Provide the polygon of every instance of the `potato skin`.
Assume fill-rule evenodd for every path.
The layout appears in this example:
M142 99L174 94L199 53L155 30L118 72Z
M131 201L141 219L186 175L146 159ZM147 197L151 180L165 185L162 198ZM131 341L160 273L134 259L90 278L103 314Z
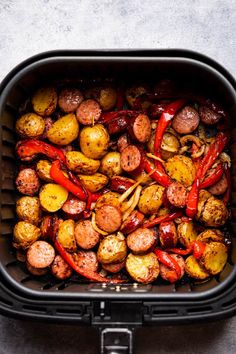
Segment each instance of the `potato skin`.
M53 182L52 178L50 176L51 162L50 162L47 160L39 160L36 166L36 171L40 179L47 182Z
M196 260L196 258L192 255L185 260L185 270L187 274L191 277L196 279L203 280L209 277L209 274L204 267L200 266L202 265Z
M42 116L49 116L55 111L57 103L57 94L55 88L51 87L42 87L37 90L34 94L32 98L32 103L34 111L38 114Z
M178 240L181 244L187 248L197 237L197 232L192 221L190 222L182 222L178 225L177 230L178 236Z
M115 175L121 175L122 171L121 165L120 162L120 153L118 152L108 152L103 158L101 162L100 171L102 173L106 175L110 178L114 176Z
M97 254L98 261L101 263L108 264L118 262L122 262L125 258L127 255L127 247L126 242L124 236L120 233L116 234L118 235L113 234L107 236L100 242Z
M103 87L93 87L87 90L85 94L86 98L92 98L98 101L103 110L109 110L113 108L115 106L117 98L117 93L115 89L109 86L105 86Z
M36 226L26 221L19 221L15 226L13 232L13 246L16 248L21 248L25 250L32 244L40 238L41 234L41 229Z
M115 206L119 208L120 207L120 203L119 200L120 194L119 194L115 192L108 192L103 195L99 197L95 205L95 210L97 210L103 206L105 204L107 204Z
M21 137L26 138L39 138L44 132L45 128L45 124L44 119L40 116L34 113L27 113L22 116L16 121L16 131Z
M101 124L95 124L94 126L90 127L84 127L81 132L79 140L82 153L89 158L96 159L100 159L106 154L109 144L110 137L105 127Z
M149 186L144 189L139 200L138 207L141 212L145 214L151 214L156 213L162 204L163 195L165 190L165 188L159 185L155 184L150 186Z
M77 246L74 232L75 230L75 223L73 220L69 219L60 223L58 233L58 240L61 245L69 252L74 252L77 250Z
M100 166L100 162L99 160L95 160L87 157L82 153L78 151L70 151L66 153L66 162L69 169L78 173L90 175L92 175L96 173Z
M208 243L212 241L215 242L224 242L224 238L223 234L220 230L214 229L208 229L202 232L198 235L196 240L199 241L206 243Z
M67 199L68 197L68 191L60 185L52 183L44 184L40 191L39 196L40 203L43 209L49 212L55 212L59 210L63 205Z
M64 146L69 144L77 138L79 133L79 124L74 114L70 113L57 120L49 129L47 133L47 137L49 141L55 144Z
M104 187L108 182L109 181L108 177L104 175L99 173L96 173L92 175L84 175L80 174L78 175L81 180L89 191L93 193L98 191Z
M147 284L148 284L154 281L158 277L159 273L159 263L156 256L153 252L143 255L135 255L131 253L128 256L126 260L126 268L131 277L136 281L140 283Z
M218 199L213 196L212 196L207 199L207 200L200 211L199 209L200 207L198 203L198 214L197 216L199 220L207 226L215 227L219 227L224 225L228 218L229 214L229 213L223 201Z
M163 139L161 145L161 155L164 160L166 160L169 158L170 158L178 153L180 146L179 140L178 140L176 136L168 132L167 132L163 135Z
M195 177L195 167L191 159L185 156L181 155L176 155L173 157L168 159L165 165L167 174L172 178L178 182L182 183L185 187L191 186L193 182Z
M41 211L39 199L36 197L24 196L17 200L16 205L16 211L17 215L20 220L27 221L37 226L39 224L41 217Z
M228 256L227 252L227 248L223 243L217 242L212 242L208 244L207 244L204 252L200 260L200 264L204 266L207 271L212 275L216 275L222 271L227 261Z

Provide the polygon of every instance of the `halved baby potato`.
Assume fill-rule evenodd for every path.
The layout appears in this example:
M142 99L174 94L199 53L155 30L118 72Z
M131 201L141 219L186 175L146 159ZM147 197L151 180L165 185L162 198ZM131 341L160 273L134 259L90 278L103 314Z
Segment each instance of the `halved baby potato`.
M188 247L190 244L191 243L196 240L197 236L197 232L194 226L193 222L182 222L178 225L177 229L178 235L178 239L181 244L186 247Z
M23 115L16 121L16 131L21 137L26 138L30 138L35 139L40 137L44 132L45 128L45 124L44 119L40 116L34 113L27 113Z
M66 162L69 169L78 173L86 174L88 175L92 175L97 172L97 171L100 166L100 162L99 160L95 160L87 157L82 153L78 151L70 151L66 153Z
M196 259L193 255L190 255L185 261L185 270L187 274L191 277L196 279L203 280L209 277L209 273L206 270Z
M55 122L53 124L49 129L47 133L47 137L49 141L55 144L64 146L69 144L77 138L79 133L79 124L77 120L75 115L72 113L66 115L59 119Z
M223 243L219 242L212 242L208 244L207 244L204 252L200 260L201 265L203 265L206 270L212 275L216 275L222 271L227 261L228 256L227 249L227 248Z
M173 157L168 159L165 165L167 174L173 179L183 184L184 186L189 187L193 183L195 176L195 167L193 161L189 158L185 156L181 155L176 155Z
M60 185L52 183L48 183L43 186L40 191L39 196L40 203L43 209L49 212L55 212L59 210L63 205L67 199L68 197L68 191Z
M96 202L95 206L95 210L97 210L105 204L107 204L115 206L119 208L120 206L119 197L120 199L120 194L113 192L108 192L101 196L100 196Z
M55 89L56 88L49 86L51 87L43 87L37 90L34 94L32 98L32 103L34 111L38 114L42 116L49 116L55 111L57 103L57 93Z
M64 221L59 225L58 236L57 238L60 244L69 252L74 252L77 250L77 246L74 232L75 230L75 223L73 220L69 219Z
M207 229L198 235L196 240L199 241L206 243L215 242L224 242L224 238L223 234L220 230L214 229Z
M84 175L80 174L79 177L85 186L90 192L94 193L98 191L104 187L108 182L109 181L108 177L104 175L99 173L96 173L92 175Z

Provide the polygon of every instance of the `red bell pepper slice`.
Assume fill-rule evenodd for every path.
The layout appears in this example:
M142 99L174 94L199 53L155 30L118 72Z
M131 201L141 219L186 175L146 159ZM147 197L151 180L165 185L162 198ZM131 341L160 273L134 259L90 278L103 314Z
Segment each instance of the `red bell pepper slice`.
M172 182L171 178L168 176L164 170L165 169L160 170L159 167L157 169L153 168L153 167L150 162L146 159L144 161L144 168L147 174L150 174L151 179L152 178L164 187L168 187Z
M155 226L163 222L170 221L171 221L182 216L182 212L181 211L177 211L170 214L164 215L156 218L150 221L146 221L143 225L144 228L150 228Z
M231 193L231 184L230 167L229 168L228 164L225 163L224 166L224 171L226 178L228 186L226 191L223 197L223 201L225 205L227 205L229 201Z
M201 182L200 187L202 189L207 188L213 185L218 182L221 178L223 174L224 170L222 164L218 164L217 166L212 173L203 180L203 182Z
M155 249L154 252L156 254L158 261L166 266L175 272L175 275L168 280L172 283L173 283L177 281L181 276L181 269L179 265L175 259L170 255L166 252L159 249Z
M199 241L193 241L185 250L177 248L171 248L166 250L167 252L171 252L176 254L185 256L190 254L193 253L193 255L196 259L200 259L202 256L205 250L206 245L203 242Z

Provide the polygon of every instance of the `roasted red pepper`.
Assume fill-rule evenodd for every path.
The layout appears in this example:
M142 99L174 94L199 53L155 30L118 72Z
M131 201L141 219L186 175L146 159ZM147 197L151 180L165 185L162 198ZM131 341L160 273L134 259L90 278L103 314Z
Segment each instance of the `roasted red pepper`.
M227 189L223 197L223 201L225 205L227 205L229 201L231 193L231 183L230 168L226 162L224 165L224 172L226 177L227 183Z
M138 115L139 113L139 111L131 110L121 110L117 111L103 112L101 117L98 121L105 124L117 119L121 117L130 117L130 118Z
M156 169L152 166L149 160L145 159L144 162L144 168L147 174L150 174L150 177L156 181L161 185L164 187L168 187L172 182L171 178L167 175L165 171L164 172L162 168L162 172L159 168Z
M163 222L170 221L171 221L182 216L182 212L181 211L177 211L170 214L164 215L156 218L150 221L145 222L142 227L149 228L153 227Z
M39 154L39 153L44 154L48 157L53 160L58 160L62 163L64 164L66 163L66 159L64 153L59 149L51 145L39 140L26 140L17 144L16 151L20 159L25 160L28 158L34 157L34 155Z
M205 250L206 245L203 242L199 241L193 241L185 250L177 248L172 248L165 250L168 252L174 253L180 255L188 255L192 253L193 253L193 255L196 259L200 259L202 256Z
M223 174L224 170L222 166L222 164L218 164L217 166L212 173L203 180L203 182L201 182L200 187L202 189L207 188L213 185L218 182L221 178Z
M172 283L173 283L177 281L181 276L181 269L179 265L176 260L172 257L166 252L159 249L155 249L154 251L157 257L158 261L166 266L175 272L175 276L174 274L173 277L168 280Z

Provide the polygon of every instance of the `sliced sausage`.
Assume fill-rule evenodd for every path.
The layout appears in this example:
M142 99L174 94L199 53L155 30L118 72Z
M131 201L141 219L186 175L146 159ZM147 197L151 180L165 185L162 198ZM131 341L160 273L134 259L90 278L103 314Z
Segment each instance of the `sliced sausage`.
M78 223L75 228L75 238L78 245L80 247L87 250L88 249L95 247L98 243L100 239L100 234L96 231L94 230L92 226L92 222L89 220L83 220Z
M101 115L101 113L102 111L100 106L97 101L90 99L83 101L77 109L76 111L76 115L79 122L84 125L90 125L98 121Z
M128 190L134 183L136 183L135 181L129 178L121 176L115 176L111 178L110 183L110 190L112 190L114 192L121 193L121 194Z
M107 126L108 131L110 135L112 135L124 132L127 128L129 124L129 118L125 116L121 116L116 119L112 120L106 124Z
M118 150L120 153L130 144L129 139L127 134L124 134L120 136L117 142L117 146Z
M41 233L41 238L46 239L52 238L53 236L53 217L51 215L47 215L43 217L40 227Z
M98 262L97 257L95 252L91 251L80 251L74 256L75 260L75 261L80 268L87 269L90 271L97 272L98 268Z
M146 252L152 248L155 244L156 242L156 238L154 230L145 228L138 228L133 232L128 235L126 241L127 241L127 245L131 250L133 253L137 254L141 254Z
M191 133L198 127L200 119L198 113L195 109L190 106L186 106L180 111L176 114L173 120L172 125L176 132L180 134L187 134Z
M227 179L225 175L226 174L223 174L220 180L208 189L209 192L214 195L220 195L226 192L227 188L228 188L228 184Z
M136 229L142 225L144 219L144 215L140 212L136 210L134 210L129 216L122 224L120 229L123 234L126 235L131 233L136 230Z
M116 231L120 228L122 221L122 215L121 210L117 207L112 205L106 204L105 204L100 208L96 211L96 213L95 220L98 227L104 231L111 233Z
M218 123L221 117L221 115L215 112L206 106L200 106L199 108L199 112L200 118L203 123L207 125L212 125Z
M56 279L64 280L70 278L72 274L72 269L64 260L60 255L57 255L54 260L51 266L51 271L54 277L58 278Z
M132 128L134 137L135 137L137 141L141 143L145 143L148 142L151 136L151 124L149 119L147 115L143 114L139 114L134 120Z
M69 219L77 220L78 219L81 217L86 208L86 202L82 201L75 197L72 196L71 195L63 205L62 208L63 211Z
M55 251L53 247L47 242L45 241L35 241L29 248L27 252L27 260L30 265L35 268L45 268L51 265L55 257Z
M48 271L48 267L44 268L36 268L29 264L30 263L26 261L26 266L28 270L32 275L37 276L41 276L45 275Z
M168 221L170 222L164 222L160 223L159 230L159 237L160 243L163 248L171 248L176 246L178 238L176 227L173 221Z
M170 184L170 185L167 189L166 194L168 201L174 206L178 208L183 208L186 204L188 193L187 189L185 186L178 182L174 182Z
M80 105L84 98L80 90L76 88L65 88L60 92L58 100L58 104L61 110L67 113L75 112L79 105Z
M18 175L16 179L16 185L19 192L23 194L31 196L35 195L38 191L40 187L40 182L37 174L34 169L28 168L24 168L26 169L21 170Z
M111 273L118 273L120 271L125 267L126 261L126 260L123 261L118 263L102 264L102 268Z
M149 109L149 114L152 119L156 119L160 117L161 115L165 110L168 104L169 103L163 102L161 102L157 104L152 104Z
M136 170L139 166L141 162L141 153L139 149L134 145L128 145L121 153L121 166L124 171L129 172Z
M167 281L171 281L175 276L176 274L174 270L172 270L163 264L160 264L160 275L163 279ZM181 270L181 274L180 278L182 278L185 272L185 262L182 256L175 254L170 254L178 264L179 265Z

